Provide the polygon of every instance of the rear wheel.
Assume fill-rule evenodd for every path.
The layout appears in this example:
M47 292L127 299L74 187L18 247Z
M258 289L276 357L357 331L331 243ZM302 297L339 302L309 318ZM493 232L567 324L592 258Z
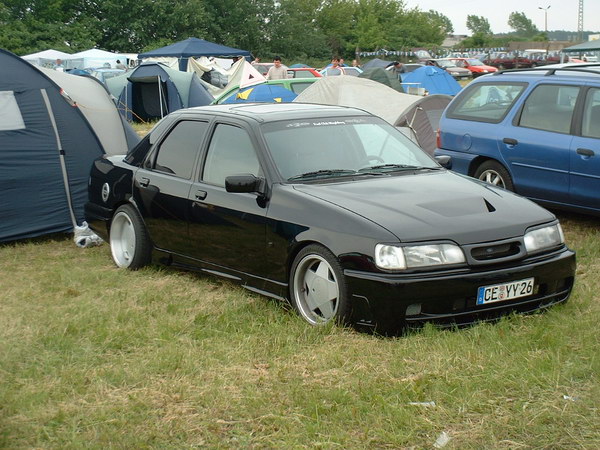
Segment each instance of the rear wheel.
M141 217L135 208L130 205L121 205L116 211L111 221L110 232L110 244L112 256L116 265L121 268L138 269L150 263L152 246L146 229Z
M289 285L291 302L302 318L312 325L320 325L335 321L339 323L345 323L349 317L350 305L347 295L346 283L340 264L329 250L317 244L312 244L301 250L296 257L292 266Z
M514 185L511 176L504 166L497 162L488 160L478 166L475 172L474 177L489 184L503 188L514 192Z

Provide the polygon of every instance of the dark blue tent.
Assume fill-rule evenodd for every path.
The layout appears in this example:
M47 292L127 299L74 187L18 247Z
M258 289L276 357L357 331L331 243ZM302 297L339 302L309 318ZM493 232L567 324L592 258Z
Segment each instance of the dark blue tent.
M188 38L188 39L160 48L154 50L139 54L137 58L141 59L159 57L177 57L179 60L179 69L186 72L189 57L197 57L204 56L208 57L231 58L239 56L246 57L248 60L251 56L249 51L234 48L210 42L202 39L194 38Z
M365 70L373 68L378 68L376 67L385 68L389 66L389 65L393 63L393 61L389 61L378 59L380 58L376 58L374 59L369 61L362 65L362 69Z
M126 152L128 148L122 122L105 88L94 78L74 76L52 70L45 72L12 53L0 49L0 242L33 237L56 232L71 231L84 220L84 205L88 198L87 187L90 170L93 160L107 152L103 146L103 142L120 142L112 139L120 133L121 142L118 151ZM93 118L87 114L100 114L99 123L111 126L104 131L113 135L105 139L103 130L96 131L92 126ZM84 100L88 94L90 98L89 103ZM67 83L59 85L57 79Z
M410 93L410 88L413 87L423 88L431 94L444 94L454 96L462 89L460 85L446 70L433 66L424 66L405 74L401 74L403 88Z
M210 104L214 99L202 84L199 78L195 73L179 71L168 67L161 63L150 62L142 64L132 71L120 76L114 77L105 81L111 94L117 99L117 105L122 114L130 121L148 121L162 118L169 113L179 109L196 106L202 106Z

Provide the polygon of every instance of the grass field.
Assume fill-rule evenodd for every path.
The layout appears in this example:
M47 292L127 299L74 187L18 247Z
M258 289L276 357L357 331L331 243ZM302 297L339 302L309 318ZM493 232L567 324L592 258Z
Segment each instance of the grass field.
M580 216L561 216L569 245L579 252L576 287L569 303L542 314L510 317L496 324L484 324L457 331L443 331L430 327L401 338L380 338L337 327L311 328L284 306L218 279L153 267L134 272L114 268L108 245L80 250L67 236L0 245L0 448L430 448L443 432L450 439L445 448L600 448L600 397L599 306L600 241L597 220Z

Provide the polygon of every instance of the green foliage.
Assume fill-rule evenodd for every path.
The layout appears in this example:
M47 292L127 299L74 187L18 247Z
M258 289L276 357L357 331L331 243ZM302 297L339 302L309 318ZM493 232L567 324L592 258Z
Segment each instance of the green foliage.
M511 28L515 30L518 35L525 37L530 37L535 35L538 31L537 27L533 23L524 13L520 12L512 12L509 16L508 24Z
M473 34L492 35L491 28L489 22L486 18L482 16L468 15L466 25L467 27Z
M451 21L448 17L437 11L433 10L429 10L429 11L425 13L430 19L433 25L434 24L438 23L440 27L444 29L445 34L452 34L454 31L453 25Z
M446 33L452 31L452 25L448 18L434 11L407 10L403 1L391 0L186 0L175 2L163 0L5 0L0 3L0 46L19 54L54 48L71 53L93 47L122 52L140 52L166 45L191 37L197 37L248 50L264 58L278 54L287 59L327 59L336 54L348 58L353 57L356 50L400 49L441 44Z

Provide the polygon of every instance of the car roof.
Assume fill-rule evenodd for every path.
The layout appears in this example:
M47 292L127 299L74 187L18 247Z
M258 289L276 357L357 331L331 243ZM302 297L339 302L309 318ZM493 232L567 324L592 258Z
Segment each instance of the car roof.
M548 65L532 68L514 69L495 72L491 76L504 78L508 80L520 79L524 76L535 78L556 79L567 80L577 78L589 78L595 81L600 81L600 64L596 63L589 63L577 64L572 63L568 64L564 64ZM491 79L487 78L488 82Z
M169 114L174 117L181 116L193 116L199 113L206 113L211 115L236 116L254 120L260 122L272 122L284 120L289 120L309 118L314 119L343 116L370 116L368 112L353 108L340 106L299 103L253 103L249 104L224 104L203 106L179 110Z

